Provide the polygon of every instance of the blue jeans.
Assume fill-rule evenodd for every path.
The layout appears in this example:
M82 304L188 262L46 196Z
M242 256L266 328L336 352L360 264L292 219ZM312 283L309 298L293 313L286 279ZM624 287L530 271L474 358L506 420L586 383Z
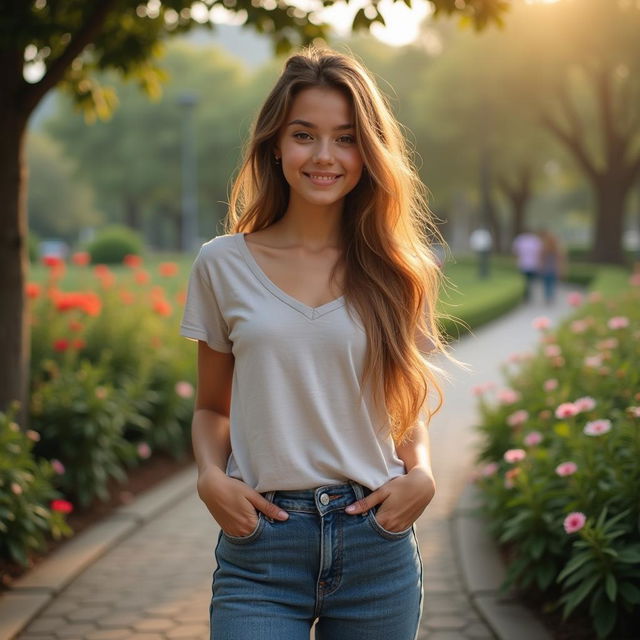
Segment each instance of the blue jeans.
M354 481L345 484L329 485L307 490L265 492L264 496L288 512L290 518L285 521L272 520L260 512L255 530L247 536L235 537L220 531L215 551L217 566L213 574L212 597L210 606L211 640L308 640L311 625L317 619L315 631L317 640L414 640L417 636L423 600L422 565L414 525L401 532L390 532L381 527L375 517L376 507L362 515L348 515L343 511L346 506L371 492Z

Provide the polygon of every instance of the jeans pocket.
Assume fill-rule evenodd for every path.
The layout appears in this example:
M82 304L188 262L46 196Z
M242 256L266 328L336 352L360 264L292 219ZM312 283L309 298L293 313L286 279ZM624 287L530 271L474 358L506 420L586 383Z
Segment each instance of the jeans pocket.
M413 524L407 528L398 532L390 531L386 529L380 524L375 516L374 510L373 508L368 511L368 521L372 528L382 537L388 540L398 540L407 537L413 529Z
M264 527L264 518L262 512L257 512L258 520L252 532L244 536L234 536L222 530L222 535L230 542L236 544L246 544L255 541L260 535Z

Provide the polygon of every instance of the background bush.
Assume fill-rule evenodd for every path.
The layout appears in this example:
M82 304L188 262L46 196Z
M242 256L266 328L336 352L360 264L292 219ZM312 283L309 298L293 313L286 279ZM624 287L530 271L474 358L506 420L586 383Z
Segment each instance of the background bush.
M97 234L95 238L89 243L86 249L90 255L92 264L120 264L127 254L141 255L143 243L139 234L127 227L118 225L112 225L105 228Z

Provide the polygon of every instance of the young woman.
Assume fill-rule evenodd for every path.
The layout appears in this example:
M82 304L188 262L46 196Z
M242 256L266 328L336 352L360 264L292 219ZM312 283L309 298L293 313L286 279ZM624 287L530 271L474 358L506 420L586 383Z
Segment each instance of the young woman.
M314 620L317 640L409 640L416 637L422 605L422 565L413 524L435 495L426 425L433 412L427 407L431 390L440 393L426 353L443 349L433 316L440 272L428 244L434 228L398 124L367 71L352 58L335 52L310 48L288 59L282 74L259 112L231 197L227 233L202 245L190 275L181 335L198 341L198 381L192 433L198 471L198 494L220 526L210 608L212 640L307 640Z

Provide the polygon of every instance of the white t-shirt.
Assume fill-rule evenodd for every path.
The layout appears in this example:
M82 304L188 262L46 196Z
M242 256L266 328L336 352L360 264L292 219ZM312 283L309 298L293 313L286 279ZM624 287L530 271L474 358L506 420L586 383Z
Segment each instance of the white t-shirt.
M228 475L242 480L258 491L305 489L353 480L373 490L392 478L405 473L404 463L398 458L388 427L388 417L376 408L370 392L364 391L363 402L358 401L366 344L366 334L359 320L348 314L344 295L316 308L309 307L281 290L266 276L248 248L243 232L216 237L202 245L191 270L180 334L185 337L204 341L215 351L233 352L235 359L231 395L230 424L231 452L226 471Z

